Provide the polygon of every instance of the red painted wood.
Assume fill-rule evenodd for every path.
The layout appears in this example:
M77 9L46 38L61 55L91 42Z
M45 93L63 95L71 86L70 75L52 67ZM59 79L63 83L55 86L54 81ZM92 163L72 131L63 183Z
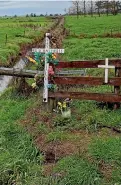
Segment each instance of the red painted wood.
M54 83L57 84L62 84L66 85L71 84L76 84L74 85L78 84L93 85L95 86L100 85L105 85L105 82L104 84L104 79L101 77L54 77ZM106 85L119 86L121 85L121 77L115 77L113 78L109 78L109 81L107 85L106 83Z
M79 60L80 61L69 61L59 62L59 65L56 66L56 68L97 68L99 64L100 65L104 65L105 64L105 60L87 60L83 61ZM109 65L115 65L117 67L121 67L121 59L109 59Z
M93 100L101 102L103 101L104 102L121 102L121 95L112 94L108 93L102 94L104 93L95 93L79 92L58 92L52 93L53 92L49 93L49 97L52 98L69 98L76 99L85 100L83 99L88 100Z

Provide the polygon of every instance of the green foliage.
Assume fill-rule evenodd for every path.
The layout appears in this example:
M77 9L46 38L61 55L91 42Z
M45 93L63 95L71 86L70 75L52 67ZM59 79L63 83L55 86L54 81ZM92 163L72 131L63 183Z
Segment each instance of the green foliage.
M77 121L76 116L72 116L71 118L65 118L61 116L56 116L58 117L54 118L53 122L53 126L59 129L60 130L70 130L70 131L74 129L79 129L80 127L80 123Z
M66 39L65 39L63 43L64 43L64 47L65 51L66 51L64 55L65 59L70 60L77 60L79 59L84 60L99 59L112 58L120 58L121 56L120 50L121 50L120 42L120 38L106 38L100 39L102 38L86 39L68 38ZM92 73L91 74L92 76Z
M49 28L52 23L52 21L47 19L44 17L31 17L33 18L25 17L15 17L13 18L0 18L0 33L1 37L0 48L0 65L4 65L7 64L7 63L9 56L17 56L19 52L20 48L20 45L32 43L34 40L35 39L41 38L45 29L48 25ZM48 23L47 25L44 23ZM7 38L6 36L7 33ZM41 29L41 33L40 31Z
M72 157L68 157L64 158L58 162L56 167L55 170L56 174L57 172L61 174L62 174L62 179L61 179L59 184L74 185L97 185L101 184L101 182L100 177L101 177L99 173L96 165L90 163L86 160L78 157L79 156L70 156Z
M44 56L44 54L37 52L34 53L34 58L38 64L39 64Z
M53 126L57 127L61 126L65 126L70 123L71 119L70 121L70 118L63 118L62 116L58 116L54 119Z
M58 130L55 130L49 133L48 134L46 138L47 143L48 142L55 141L68 141L66 140L70 141L74 141L79 139L81 138L77 135L73 135L70 133L66 133L68 132L61 131L57 129Z
M64 58L68 60L76 60L80 59L85 60L97 59L112 58L120 58L121 56L120 50L121 50L120 42L120 38L98 38L99 36L104 35L108 32L110 33L112 28L113 33L121 33L121 28L120 19L121 15L113 16L108 16L110 17L103 16L99 17L95 15L95 17L85 16L87 17L80 16L78 20L75 16L67 16L66 19L65 23L65 27L70 29L71 35L72 36L70 36L64 40L64 45L65 51ZM75 35L75 33L78 37L76 39ZM90 37L93 36L95 37Z
M113 16L108 16L108 17L104 15L105 16L98 17L96 14L94 17L86 16L87 17L80 16L78 20L76 17L77 16L67 16L66 19L65 23L65 27L70 29L71 31L71 33L75 33L79 35L81 34L85 34L89 36L93 34L99 34L97 35L103 34L108 32L110 33L112 28L113 33L121 32L121 25L120 23L121 15Z
M48 128L44 123L40 123L39 125L38 123L37 130L39 133L40 134L47 134L49 129Z
M116 170L113 170L112 175L112 181L113 183L112 184L116 183L114 184L119 185L121 184L121 166L114 169Z
M25 132L21 126L17 124L18 120L24 115L28 107L34 103L34 98L30 98L29 100L21 97L21 98L16 97L15 95L13 98L11 93L7 91L5 94L5 96L1 96L0 101L1 106L0 107L0 121L1 125L0 134L0 174L1 174L0 179L1 184L12 184L16 181L16 184L26 184L26 180L33 177L34 179L37 175L39 178L42 170L41 169L42 157L38 150L33 144L32 137L31 139L30 135Z
M98 160L102 160L109 163L112 162L119 162L121 157L121 138L119 137L113 138L115 137L112 137L108 138L94 139L91 144L89 148L89 150L90 154Z
M89 131L97 131L100 125L101 126L106 126L115 127L119 129L121 128L121 119L120 115L121 113L121 109L116 110L116 111L111 110L106 107L103 108L103 110L100 106L99 108L97 104L95 101L80 101L78 100L73 102L73 106L76 110L75 119L77 118L78 122L77 122L80 127L80 128L87 129Z

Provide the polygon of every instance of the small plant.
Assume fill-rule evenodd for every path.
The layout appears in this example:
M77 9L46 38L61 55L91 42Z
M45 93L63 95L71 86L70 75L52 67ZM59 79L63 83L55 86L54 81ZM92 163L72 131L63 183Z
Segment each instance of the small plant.
M59 116L54 120L53 125L55 127L62 126L66 126L71 122L71 118L65 118L61 116Z

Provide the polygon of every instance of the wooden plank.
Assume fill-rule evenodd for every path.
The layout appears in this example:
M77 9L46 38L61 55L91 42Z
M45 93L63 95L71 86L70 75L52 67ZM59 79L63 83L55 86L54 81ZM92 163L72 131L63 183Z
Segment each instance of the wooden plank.
M74 84L77 85L75 84L90 85L95 85L93 86L102 85L110 85L115 86L113 85L120 86L121 84L121 77L119 77L109 78L108 83L105 84L104 81L105 80L101 77L54 77L54 83L57 84L62 84L66 85L70 84Z
M31 70L20 69L14 68L7 68L1 67L0 70L0 75L4 75L11 76L21 77L34 78L34 77L36 74L43 75L43 71Z
M117 68L116 66L115 71L115 77L121 77L121 68ZM120 94L120 86L115 85L114 88L114 93L118 95ZM119 104L115 103L114 105L114 109L120 108L120 104L118 103Z
M112 94L108 93L102 94L104 93L96 93L80 92L56 92L54 93L50 92L49 95L50 98L70 98L74 99L87 100L93 100L101 102L121 102L121 95Z
M86 71L84 70L62 70L60 71L55 71L55 74L60 75L79 75L81 76L84 75L82 76L86 75Z
M36 74L40 75L44 75L44 72L43 71L33 70L20 69L14 68L9 68L1 67L0 70L0 75L14 76L19 77L34 78L34 77ZM69 75L76 74L85 75L85 74L84 70L67 70L66 73L63 69L62 71L58 71L54 74L59 75Z
M84 60L86 61L82 60L82 61L80 60L78 61L71 61L59 62L59 65L56 66L56 68L98 68L98 65L103 65L105 64L105 60ZM109 65L113 65L117 67L121 67L121 59L109 59Z

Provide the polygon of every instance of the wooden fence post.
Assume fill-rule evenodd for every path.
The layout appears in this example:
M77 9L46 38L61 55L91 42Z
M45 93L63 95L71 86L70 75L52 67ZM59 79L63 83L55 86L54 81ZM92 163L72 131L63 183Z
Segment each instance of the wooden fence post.
M121 77L121 68L115 67L115 77ZM120 93L120 86L114 86L114 93L119 95ZM114 103L114 109L116 109L120 108L120 103Z
M8 37L6 33L5 42L5 46L7 43Z

